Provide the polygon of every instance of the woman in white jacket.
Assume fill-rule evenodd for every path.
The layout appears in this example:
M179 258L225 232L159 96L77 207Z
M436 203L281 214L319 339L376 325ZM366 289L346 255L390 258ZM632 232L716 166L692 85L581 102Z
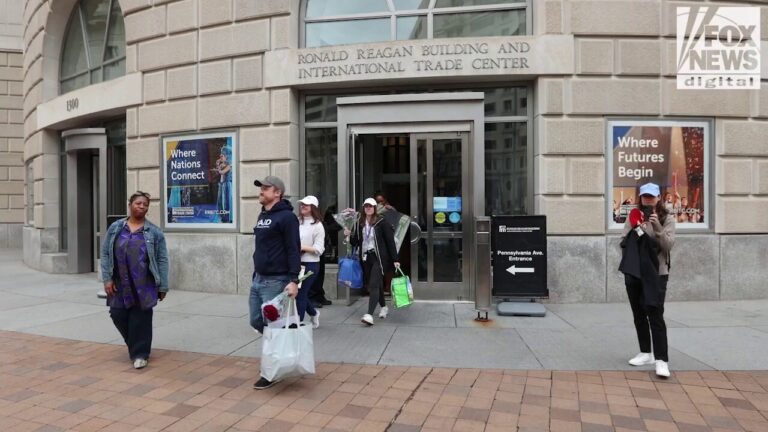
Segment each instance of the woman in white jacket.
M318 199L314 196L310 195L299 201L300 206L299 213L299 223L301 246L301 265L305 267L305 271L314 273L302 282L297 298L297 307L300 318L303 322L305 312L309 315L314 328L319 328L319 313L309 298L310 291L317 278L319 272L320 258L324 251L325 237L325 232L322 222L322 216L320 212Z

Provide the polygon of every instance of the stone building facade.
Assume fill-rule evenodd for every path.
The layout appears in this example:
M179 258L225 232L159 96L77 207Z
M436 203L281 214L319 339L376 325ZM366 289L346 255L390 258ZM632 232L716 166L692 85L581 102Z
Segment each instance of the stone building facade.
M0 248L21 248L21 232L24 220L24 165L22 161L23 149L23 120L22 109L23 103L22 80L22 35L23 31L22 18L23 4L10 0L0 0Z
M251 283L252 230L261 207L253 180L271 174L284 178L292 201L308 193L318 194L325 206L347 207L390 180L390 191L408 190L418 201L417 187L397 186L412 171L390 171L388 147L417 162L423 133L464 135L456 153L440 159L448 166L454 156L465 173L460 177L465 215L474 217L507 212L547 215L549 291L552 302L589 302L624 301L623 282L618 272L619 237L610 220L610 121L700 121L708 124L706 226L678 231L668 297L671 301L766 298L768 228L768 61L763 61L761 90L677 90L675 7L711 3L658 0L536 0L510 6L493 2L445 2L456 9L439 9L443 1L410 2L413 12L397 12L398 0L364 10L323 13L321 0L101 0L24 0L22 55L0 44L0 245L23 243L26 265L48 272L93 271L101 217L124 214L124 195L140 189L152 195L149 218L160 223L165 217L162 137L216 131L235 131L237 136L237 227L235 231L168 230L173 288L212 292L247 293ZM460 229L449 227L429 241L453 246L428 253L429 262L420 262L418 246L411 250L414 267L422 266L431 297L446 300L473 299L474 238L470 217ZM97 5L112 10L101 43L108 47L124 32L124 44L69 69L67 55L73 12L79 8L87 40ZM368 150L367 136L385 157L358 164L347 157L355 146ZM441 281L439 256L456 252L457 278ZM768 5L761 1L732 1L727 4L760 7L764 53L768 34ZM380 23L387 40L349 40L360 24L372 35ZM104 194L104 185L110 195L86 226L76 225ZM497 32L486 33L463 15L482 14ZM498 53L519 50L515 65L485 54L489 46ZM507 171L493 163L500 148L506 148ZM423 139L435 153L443 135ZM451 282L458 291L441 295L440 282ZM72 180L72 166L82 175L92 166L91 177ZM334 266L329 264L326 287L333 286ZM488 148L489 137L498 137L498 147ZM73 237L72 229L96 234ZM27 189L26 213L22 207L24 184ZM343 252L335 242L332 260ZM466 116L451 116L466 106ZM515 23L512 30L497 23ZM387 120L375 121L382 111Z

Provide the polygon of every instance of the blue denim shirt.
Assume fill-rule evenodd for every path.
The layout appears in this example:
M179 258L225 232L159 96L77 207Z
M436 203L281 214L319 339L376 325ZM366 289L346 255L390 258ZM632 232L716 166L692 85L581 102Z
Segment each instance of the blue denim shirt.
M168 281L168 270L169 264L165 237L161 229L147 220L146 219L143 230L149 258L149 267L158 287L159 292L166 292L169 290ZM123 218L113 223L108 229L101 247L100 262L102 282L107 282L113 280L115 268L114 246L117 236L124 227L128 218Z

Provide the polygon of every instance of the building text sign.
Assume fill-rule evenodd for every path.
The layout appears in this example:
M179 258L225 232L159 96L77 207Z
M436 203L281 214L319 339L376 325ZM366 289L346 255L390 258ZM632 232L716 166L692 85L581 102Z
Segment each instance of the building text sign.
M278 50L265 54L266 87L319 83L414 78L499 75L573 74L573 36L546 35L534 37L504 37L393 41L383 43L359 45L348 45L292 50Z
M546 215L532 215L528 216L491 216L492 231L491 236L492 262L492 296L505 298L522 297L548 297L549 293L547 282L547 244Z

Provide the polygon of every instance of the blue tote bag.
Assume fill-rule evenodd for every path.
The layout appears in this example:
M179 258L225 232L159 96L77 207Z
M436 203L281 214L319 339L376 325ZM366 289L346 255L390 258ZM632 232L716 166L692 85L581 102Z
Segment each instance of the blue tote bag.
M354 250L353 250L351 254L343 258L339 259L338 284L348 287L351 289L361 289L363 286L363 271L362 266Z

